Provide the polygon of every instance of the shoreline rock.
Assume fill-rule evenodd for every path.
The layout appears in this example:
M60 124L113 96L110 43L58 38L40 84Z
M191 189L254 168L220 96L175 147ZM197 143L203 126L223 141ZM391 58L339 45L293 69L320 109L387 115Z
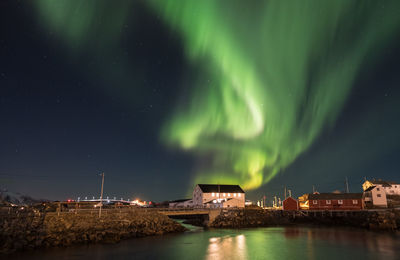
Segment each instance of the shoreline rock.
M254 209L236 209L234 210L223 210L209 226L213 228L239 228L262 227L275 226L298 225L305 225L337 226L361 228L371 230L400 231L400 210L369 211L335 212L325 211L302 213L290 211Z
M169 233L185 232L186 228L164 215L160 214L155 211L137 210L107 212L106 211L100 219L97 214L85 213L63 213L58 216L57 213L41 213L27 212L27 213L1 217L0 226L0 253L9 253L21 250L47 247L70 246L76 244L99 243L118 243L121 239L158 235Z

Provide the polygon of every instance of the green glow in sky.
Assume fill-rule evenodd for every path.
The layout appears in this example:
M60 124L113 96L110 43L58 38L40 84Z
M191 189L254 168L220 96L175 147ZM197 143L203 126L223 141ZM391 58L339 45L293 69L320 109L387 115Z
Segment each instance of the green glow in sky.
M370 62L399 28L399 16L389 8L397 2L385 2L385 6L372 1L252 1L250 6L249 1L189 1L164 0L153 2L153 7L161 13L168 24L182 36L187 57L200 69L201 79L189 88L194 88L190 105L179 106L166 124L163 135L166 142L177 145L200 156L210 158L199 172L194 181L208 183L240 183L247 189L254 189L267 182L291 163L314 142L324 129L329 127L334 123L345 103L360 66L365 62Z
M196 70L196 75L191 75L192 83L181 88L189 88L191 92L190 103L178 104L162 130L162 139L169 145L187 150L200 158L201 163L193 180L194 183L239 183L246 189L255 189L266 183L308 149L323 131L333 125L346 102L361 66L373 64L399 29L400 17L396 11L400 1L301 0L286 1L190 0L152 0L147 2L155 15L160 15L167 26L181 37L185 54ZM113 48L126 18L132 11L128 2L117 5L108 1L59 1L39 0L37 5L42 22L65 37L67 45L81 47L94 40L88 39L88 32L101 27L105 32L98 35L103 47ZM99 21L95 19L99 15L105 19Z

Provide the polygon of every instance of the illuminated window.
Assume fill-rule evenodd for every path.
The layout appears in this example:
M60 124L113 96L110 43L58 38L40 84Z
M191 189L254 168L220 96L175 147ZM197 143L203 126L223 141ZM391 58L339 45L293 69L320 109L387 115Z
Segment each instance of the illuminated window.
M358 204L358 200L353 200L353 202L352 200L353 204Z
M216 196L215 195L215 193L212 193L212 197Z
M217 198L219 195L219 193L216 193Z
M338 200L338 204L343 204L343 200Z
M224 198L226 195L226 193L223 193Z
M229 198L231 196L229 192L228 195Z
M313 200L313 204L318 204L318 201L317 200Z
M331 204L331 200L326 200L326 204L329 204L327 205Z
M233 197L236 197L236 193L232 194L235 196Z
M238 197L241 197L241 193L238 193Z

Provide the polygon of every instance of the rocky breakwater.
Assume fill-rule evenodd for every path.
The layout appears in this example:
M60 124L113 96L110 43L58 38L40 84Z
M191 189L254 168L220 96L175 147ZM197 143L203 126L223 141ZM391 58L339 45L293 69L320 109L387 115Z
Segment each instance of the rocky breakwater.
M292 222L298 224L308 224L328 226L343 226L360 228L372 230L393 231L399 230L400 226L400 211L394 210L363 210L361 211L337 211L339 212L331 211L307 212L305 211L291 219Z
M55 213L39 214L41 213L20 214L13 216L3 216L0 223L0 252L7 253L23 249L30 249L42 247L65 246L69 246L75 244L96 243L100 242L105 243L114 243L118 242L122 239L155 235L159 235L167 233L182 232L186 230L183 226L163 215L155 211L141 209L131 210L110 212L104 212L100 219L97 214L85 213L64 213L59 215Z
M283 211L275 211L259 209L230 209L228 210L222 210L220 215L216 217L214 221L210 223L210 227L219 228L237 228L258 227L262 227L278 225L284 225L292 223Z
M376 211L370 212L370 213L368 217L368 228L374 230L390 230L395 231L400 230L400 210L388 210L386 211Z
M210 227L219 228L235 228L258 227L294 225L309 225L332 226L343 226L369 229L374 230L396 231L400 230L400 210L394 210L359 211L346 212L324 211L284 211L274 210L252 209L232 209L230 210L223 210L210 225Z

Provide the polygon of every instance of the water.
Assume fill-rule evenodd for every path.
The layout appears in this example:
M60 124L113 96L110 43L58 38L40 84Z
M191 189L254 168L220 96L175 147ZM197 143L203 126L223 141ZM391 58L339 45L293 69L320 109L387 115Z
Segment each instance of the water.
M400 259L400 236L387 233L379 233L361 230L333 228L289 227L273 227L269 228L261 228L234 230L205 230L195 228L186 233L134 239L127 240L117 244L79 246L68 248L43 249L14 254L8 257L13 260L20 259L131 259L264 259L321 259L325 260L332 259L338 260L349 259Z

